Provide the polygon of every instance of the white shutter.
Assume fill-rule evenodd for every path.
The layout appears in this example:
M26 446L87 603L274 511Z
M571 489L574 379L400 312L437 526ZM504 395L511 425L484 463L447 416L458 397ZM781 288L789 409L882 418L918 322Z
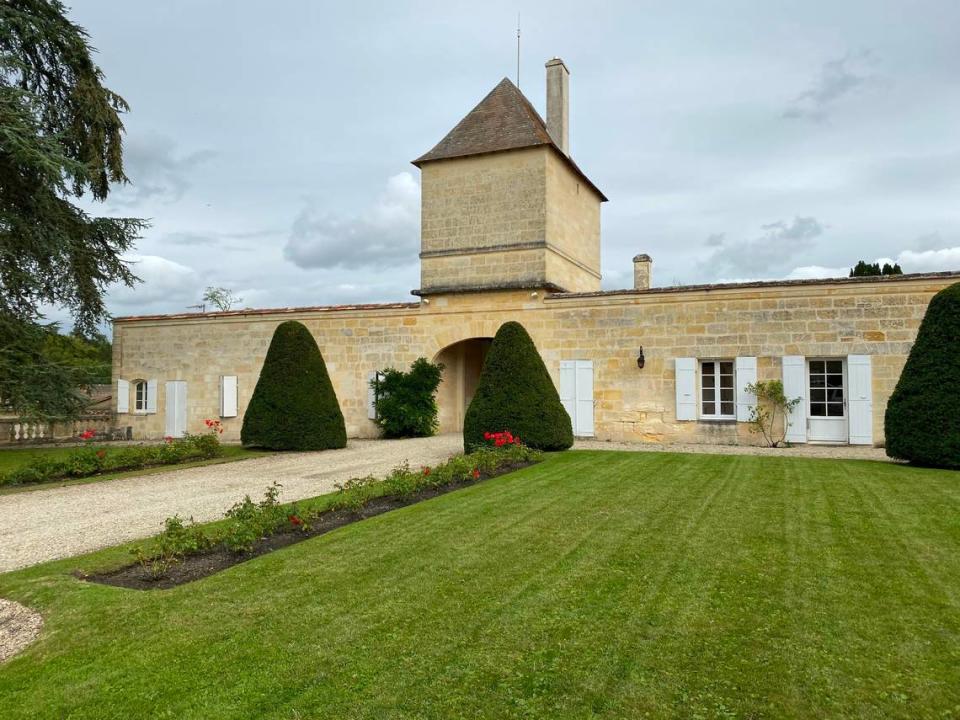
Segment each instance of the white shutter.
M749 422L751 418L751 413L756 404L756 396L746 391L746 386L757 382L757 357L736 357L735 363L736 401L737 405L736 414L738 422Z
M563 406L570 418L575 434L577 429L576 418L576 361L560 361L560 382L559 395Z
M157 413L157 379L147 380L146 413Z
M790 413L786 420L788 425L785 439L789 442L806 442L807 438L806 418L807 414L807 401L805 362L804 356L783 356L782 361L782 379L785 397L789 400L799 397L801 401Z
M229 375L220 377L220 416L225 418L236 417L238 413L238 376Z
M696 374L697 362L695 358L675 358L676 411L676 420L681 421L696 421L696 403L695 399L696 389Z
M118 379L117 384L117 394L116 403L117 413L129 413L129 382L122 379Z
M377 393L373 383L379 376L379 371L372 371L367 374L367 415L369 420L376 420L377 416L376 409L376 397Z
M871 355L850 355L847 359L849 394L849 443L857 445L873 445L872 431L873 421L872 394L872 372Z
M164 433L166 437L176 437L177 397L177 382L166 382L165 387L165 429Z
M186 403L187 383L183 381L168 381L165 387L165 435L171 437L181 437L186 433L187 416Z
M592 361L578 360L576 364L576 382L575 386L576 400L576 423L574 427L575 434L580 437L592 437L594 433L593 380L593 366Z

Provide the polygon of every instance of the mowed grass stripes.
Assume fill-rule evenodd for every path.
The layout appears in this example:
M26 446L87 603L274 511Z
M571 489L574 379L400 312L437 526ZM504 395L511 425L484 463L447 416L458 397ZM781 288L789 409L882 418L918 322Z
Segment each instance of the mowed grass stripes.
M960 474L869 462L760 457L568 451L522 471L347 527L175 589L148 593L81 583L67 573L118 561L123 548L0 576L0 594L39 608L47 621L40 643L0 668L1 717L398 718L850 717L941 718L960 715Z

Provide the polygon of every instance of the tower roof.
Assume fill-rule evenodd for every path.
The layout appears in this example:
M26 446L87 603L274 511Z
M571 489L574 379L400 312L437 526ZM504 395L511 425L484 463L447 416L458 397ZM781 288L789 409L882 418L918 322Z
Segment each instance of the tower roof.
M548 132L544 121L530 102L509 78L505 78L435 146L412 163L418 167L428 162L540 146L549 146L606 202L606 197L565 153L555 143Z

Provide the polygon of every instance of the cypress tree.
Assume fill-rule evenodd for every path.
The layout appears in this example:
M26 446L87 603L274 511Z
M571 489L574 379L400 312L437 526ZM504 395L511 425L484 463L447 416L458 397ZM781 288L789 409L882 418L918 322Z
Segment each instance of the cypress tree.
M347 439L344 419L321 353L312 335L304 325L296 321L288 321L279 325L275 331L256 386L244 416L241 434L242 445L279 450L320 450L345 447Z
M925 466L960 469L960 282L942 290L931 300L898 383L887 405L885 418L886 451L889 456Z
M545 450L561 450L569 448L573 442L571 420L560 401L559 395L540 355L526 330L518 322L508 322L500 327L486 356L476 392L467 411L464 423L464 447L469 450L484 444L484 433L508 430L530 447Z

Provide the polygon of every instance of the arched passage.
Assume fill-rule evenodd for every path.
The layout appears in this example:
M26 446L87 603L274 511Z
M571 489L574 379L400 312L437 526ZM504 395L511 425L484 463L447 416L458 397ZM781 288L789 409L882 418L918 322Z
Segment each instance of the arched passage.
M483 337L463 340L448 346L439 352L433 360L444 365L441 383L437 393L440 432L457 432L462 430L465 413L476 390L485 357L492 342L492 338Z

